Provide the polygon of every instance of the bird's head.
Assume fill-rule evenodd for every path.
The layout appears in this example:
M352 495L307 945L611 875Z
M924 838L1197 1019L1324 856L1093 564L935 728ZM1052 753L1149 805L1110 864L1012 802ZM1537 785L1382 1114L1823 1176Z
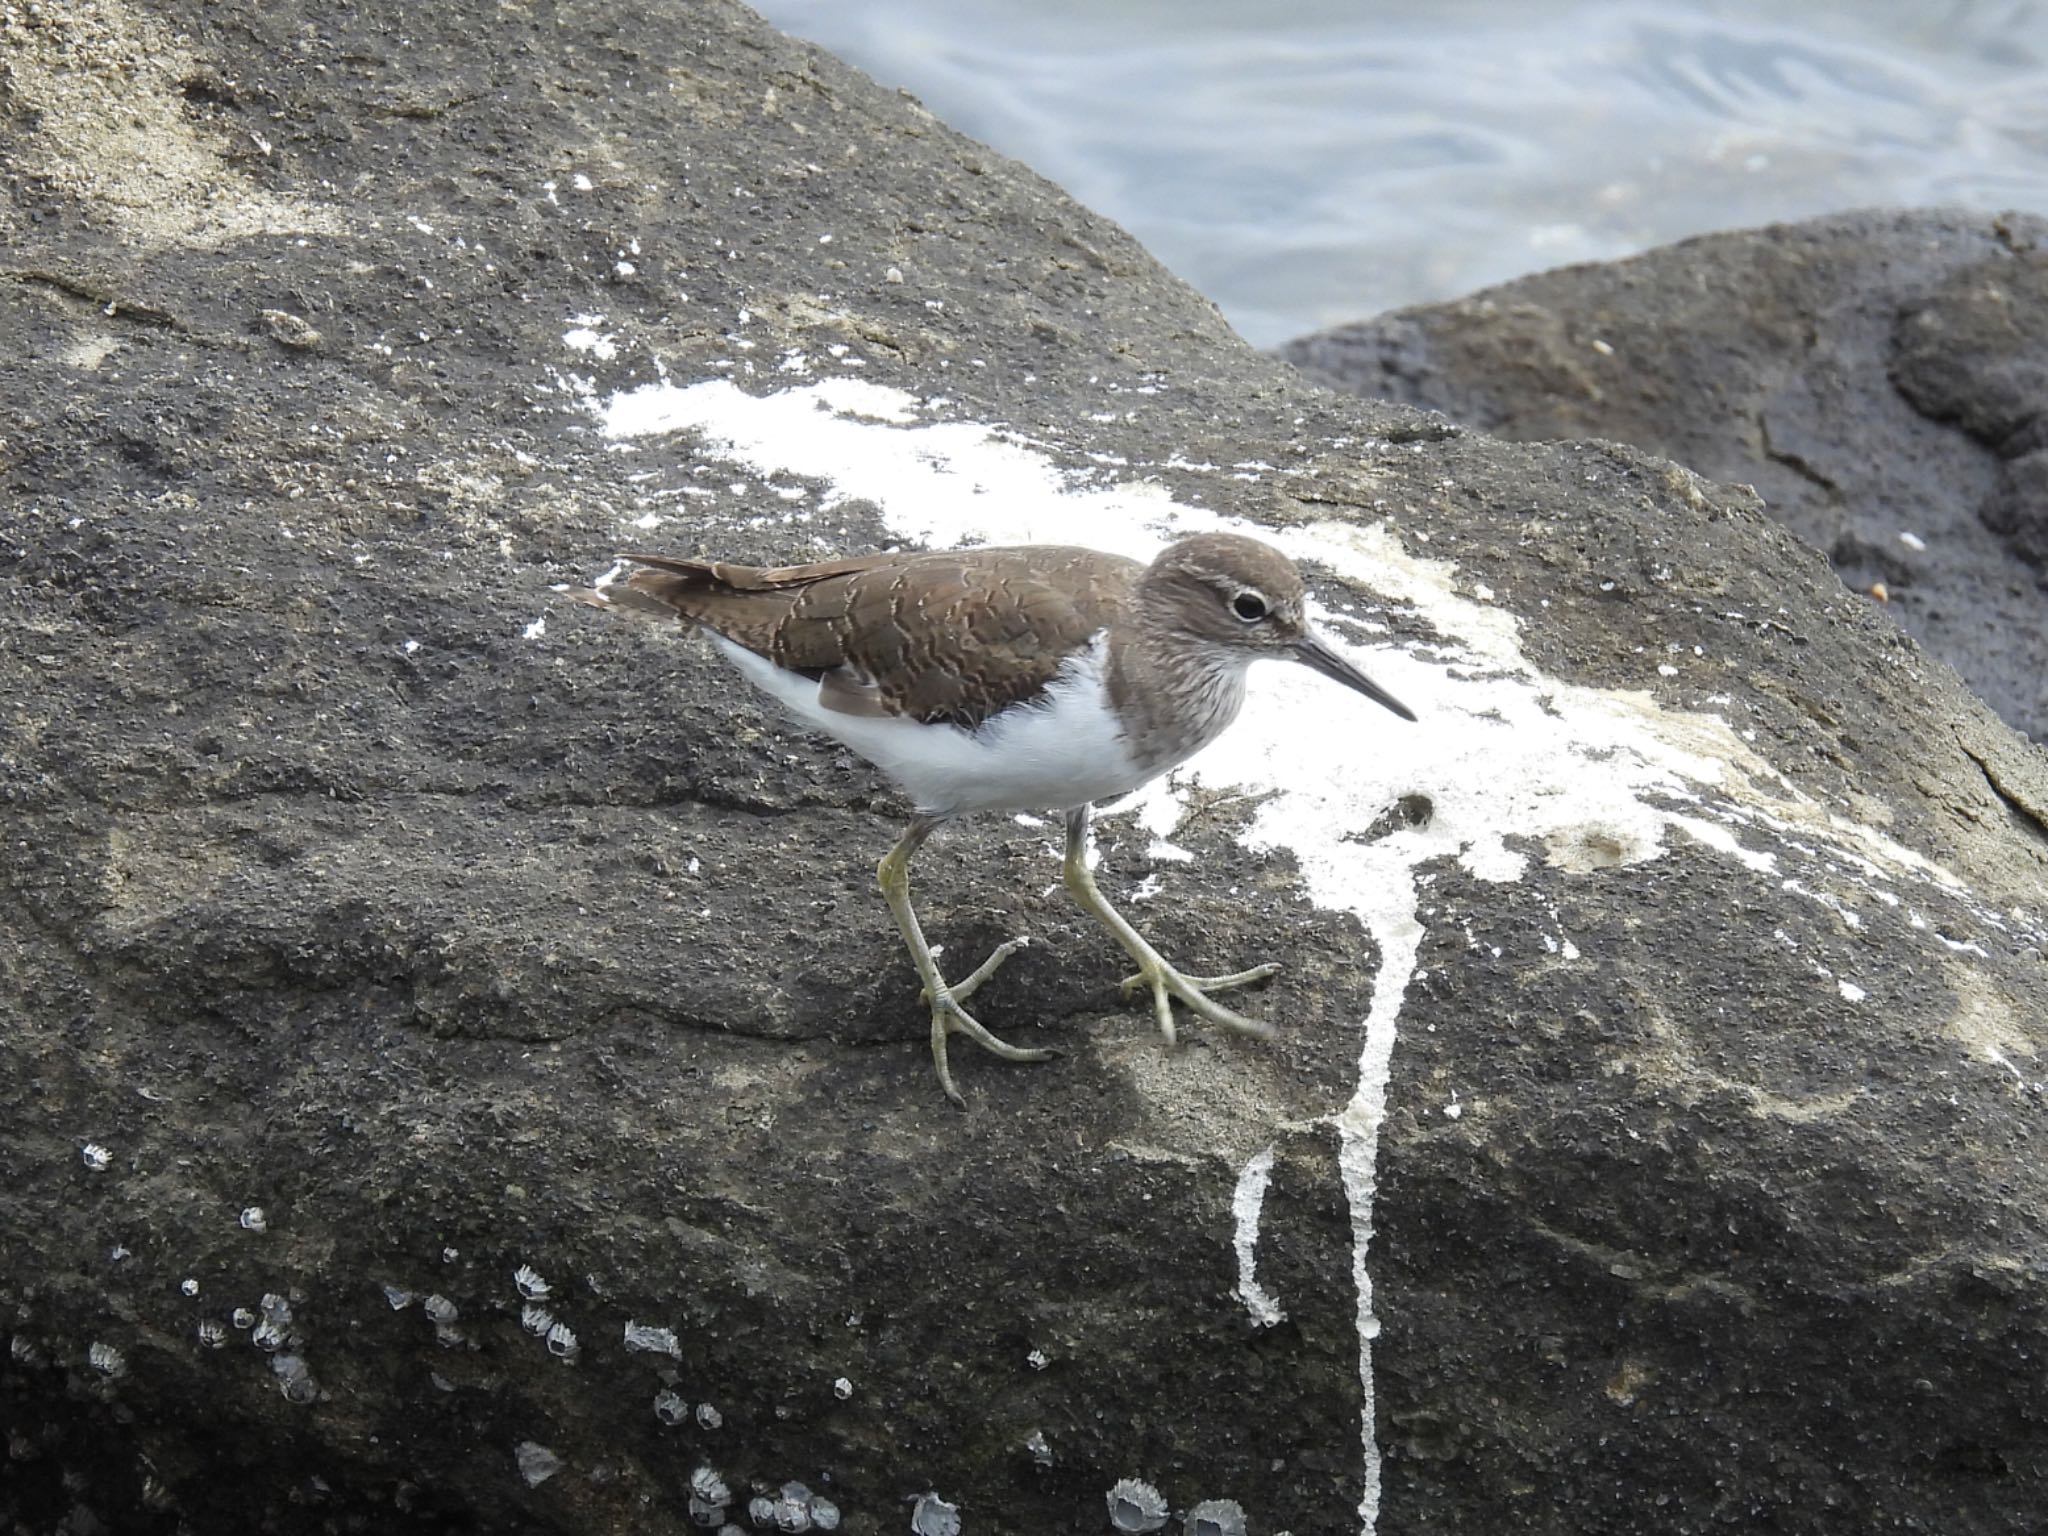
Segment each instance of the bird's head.
M1234 534L1208 533L1181 539L1160 553L1139 581L1138 602L1172 633L1206 647L1215 657L1241 666L1262 658L1294 660L1367 696L1408 721L1416 719L1414 713L1357 669L1310 626L1305 612L1306 589L1298 569L1283 553L1257 540Z

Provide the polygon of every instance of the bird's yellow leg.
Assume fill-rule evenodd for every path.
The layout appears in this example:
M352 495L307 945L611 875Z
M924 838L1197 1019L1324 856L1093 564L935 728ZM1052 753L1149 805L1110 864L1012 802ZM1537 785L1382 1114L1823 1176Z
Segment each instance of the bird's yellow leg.
M1156 1021L1168 1045L1177 1038L1170 1003L1176 998L1194 1014L1230 1030L1266 1039L1274 1035L1272 1026L1236 1012L1216 1002L1206 994L1253 983L1274 975L1281 967L1269 962L1240 972L1210 977L1190 977L1173 967L1122 917L1101 893L1086 862L1091 808L1084 806L1067 813L1063 880L1075 902L1109 929L1139 967L1138 972L1120 984L1127 995L1142 986L1151 988Z
M908 947L923 986L922 999L930 1004L932 1025L931 1048L941 1087L954 1103L964 1108L966 1103L952 1080L946 1046L951 1033L964 1034L995 1055L1010 1061L1041 1061L1058 1054L1050 1049L1014 1047L1000 1040L964 1010L960 1001L981 986L1001 963L1025 943L1022 939L1009 941L957 986L949 986L940 974L910 900L908 870L912 857L940 822L919 817L878 864L878 883Z

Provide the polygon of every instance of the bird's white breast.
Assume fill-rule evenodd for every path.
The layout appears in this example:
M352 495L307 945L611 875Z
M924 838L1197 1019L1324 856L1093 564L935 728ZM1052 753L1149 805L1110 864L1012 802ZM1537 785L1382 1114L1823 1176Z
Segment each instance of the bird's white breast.
M845 714L822 706L818 682L781 668L719 635L706 633L741 674L810 727L830 735L883 770L924 811L936 814L1071 808L1127 792L1153 775L1137 765L1111 703L1105 677L1106 640L1099 634L1060 670L1039 701L1007 708L974 731L950 724L929 725L905 718Z

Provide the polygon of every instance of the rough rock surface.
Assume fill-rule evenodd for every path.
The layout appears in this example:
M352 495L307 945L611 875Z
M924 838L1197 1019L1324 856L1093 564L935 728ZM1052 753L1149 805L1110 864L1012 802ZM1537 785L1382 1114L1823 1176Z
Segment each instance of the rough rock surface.
M1344 397L1247 348L1127 238L1013 164L725 4L0 6L0 1524L14 1531L693 1530L692 1473L715 1468L734 1517L794 1479L842 1511L843 1530L897 1533L935 1490L967 1532L1096 1532L1122 1478L1155 1484L1176 1508L1235 1499L1259 1532L2025 1531L2048 1502L2043 760L1740 493L1629 449L1511 445ZM939 1097L900 945L871 890L900 806L863 766L808 743L734 686L700 645L579 608L557 588L591 579L623 541L769 560L872 547L892 534L883 503L740 467L689 431L622 443L595 406L637 384L858 376L985 424L1085 483L1145 482L1184 508L1206 507L1326 542L1379 528L1386 628L1368 633L1433 682L1381 816L1333 828L1314 856L1240 839L1272 797L1199 795L1175 837L1193 864L1148 857L1149 836L1112 815L1101 878L1203 965L1272 953L1288 967L1257 1005L1286 1025L1269 1047L1214 1038L1165 1051L1115 990L1114 948L1064 905L1048 831L997 820L961 829L918 866L933 937L953 956L1023 929L1040 940L984 993L983 1018L1010 1039L1058 1044L1059 1061L1014 1068L956 1048L965 1115ZM1513 749L1562 721L1691 744L1607 817L1551 813L1665 749L1598 745L1509 814L1471 809L1514 784ZM1382 911L1314 905L1332 859L1407 859ZM1384 1102L1354 1094L1374 1042L1393 1051ZM1255 1234L1243 1222L1245 1170L1275 1151ZM1239 1296L1240 1239L1284 1319Z
M2048 220L1939 210L1855 213L1689 240L1627 260L1548 271L1447 304L1417 307L1297 339L1279 350L1312 376L1341 389L1437 409L1464 423L1519 441L1592 436L1640 445L1715 478L1754 486L1778 520L1828 554L1847 585L1882 590L1899 624L1957 670L2012 726L2048 742Z

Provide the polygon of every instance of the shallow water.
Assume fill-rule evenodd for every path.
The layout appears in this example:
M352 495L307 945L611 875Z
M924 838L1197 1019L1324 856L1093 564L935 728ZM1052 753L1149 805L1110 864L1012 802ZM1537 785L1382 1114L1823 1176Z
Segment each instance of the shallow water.
M947 122L1028 164L1129 229L1260 345L1404 304L1446 298L1548 266L1620 256L1687 235L1868 205L1947 204L2048 213L2048 5L2024 0L1820 0L1774 5L1742 0L1441 0L1426 9L1314 0L754 0L775 25L820 43L888 85L908 88Z

